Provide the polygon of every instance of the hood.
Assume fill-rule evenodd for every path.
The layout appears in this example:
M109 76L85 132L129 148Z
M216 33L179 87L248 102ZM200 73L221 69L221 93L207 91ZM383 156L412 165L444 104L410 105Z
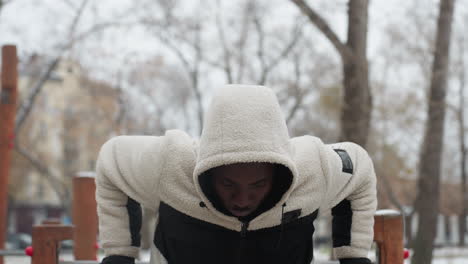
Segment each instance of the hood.
M273 91L267 87L250 85L228 85L217 91L214 96L205 116L205 120L200 141L196 166L194 172L194 182L198 192L207 206L216 211L221 211L213 204L213 200L207 197L206 188L202 188L200 181L202 175L211 169L219 166L237 163L258 162L267 162L281 165L287 169L289 173L281 173L276 177L288 177L288 185L273 206L284 203L295 186L297 171L292 160L292 150L288 130L277 99Z

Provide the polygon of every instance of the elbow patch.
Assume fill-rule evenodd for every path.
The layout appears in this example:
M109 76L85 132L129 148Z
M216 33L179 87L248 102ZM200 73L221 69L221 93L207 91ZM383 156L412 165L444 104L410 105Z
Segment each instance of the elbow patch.
M349 155L345 150L339 149L334 149L334 150L339 156L342 161L342 170L343 172L353 174L353 164L351 159Z
M131 237L131 246L138 247L140 246L141 241L141 237L140 233L142 224L142 210L140 204L134 200L129 197L126 206L129 218L129 226Z
M333 218L332 223L332 233L333 247L349 246L351 243L351 233L352 217L353 213L351 209L351 202L348 200L342 200L339 204L332 208L332 214Z

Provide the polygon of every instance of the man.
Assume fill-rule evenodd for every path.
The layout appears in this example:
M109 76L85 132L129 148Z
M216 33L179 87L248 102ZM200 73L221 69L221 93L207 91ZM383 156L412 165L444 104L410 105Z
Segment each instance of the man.
M270 89L260 86L229 85L220 90L214 97L208 110L200 140L193 139L182 131L173 130L160 137L146 136L123 136L112 139L103 146L99 155L97 167L97 196L101 242L107 256L102 262L106 264L122 264L133 263L138 254L141 222L141 206L156 211L158 220L151 249L151 263L189 264L208 263L310 263L313 257L312 240L314 229L313 223L319 213L331 209L333 217L333 242L334 252L342 264L357 264L370 263L367 257L373 238L373 217L376 207L376 182L372 162L364 149L353 143L323 144L320 139L310 136L290 138L276 97Z

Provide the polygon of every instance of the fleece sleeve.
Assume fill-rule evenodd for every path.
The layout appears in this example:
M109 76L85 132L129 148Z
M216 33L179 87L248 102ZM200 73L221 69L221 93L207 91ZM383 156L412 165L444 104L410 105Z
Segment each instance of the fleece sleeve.
M99 154L96 169L96 198L98 210L100 242L107 256L133 259L138 256L140 243L140 233L142 217L142 207L157 211L159 205L158 184L161 176L160 172L164 162L163 157L163 147L164 137L136 136L120 136L110 140L103 145ZM115 262L119 264L128 262Z
M373 240L373 234L374 216L377 205L376 188L376 178L372 161L366 151L358 145L353 143L337 143L339 144L327 145L325 151L328 163L328 173L327 193L324 207L331 209L332 217L332 232L333 248L335 256L339 259L341 264L358 264L371 263L367 258Z

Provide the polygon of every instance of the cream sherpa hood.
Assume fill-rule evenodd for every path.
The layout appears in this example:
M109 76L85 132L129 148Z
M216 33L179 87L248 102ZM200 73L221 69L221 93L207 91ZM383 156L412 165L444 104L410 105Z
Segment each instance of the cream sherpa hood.
M215 167L237 163L256 162L266 162L283 165L290 170L292 177L292 182L289 188L283 195L279 202L285 202L296 183L297 170L291 158L293 151L286 124L276 97L272 90L263 86L245 85L227 85L215 95L205 117L205 121L200 141L197 162L194 172L194 182L199 183L199 177L205 172ZM196 184L197 191L204 201L212 208L212 204L201 189L200 185Z

